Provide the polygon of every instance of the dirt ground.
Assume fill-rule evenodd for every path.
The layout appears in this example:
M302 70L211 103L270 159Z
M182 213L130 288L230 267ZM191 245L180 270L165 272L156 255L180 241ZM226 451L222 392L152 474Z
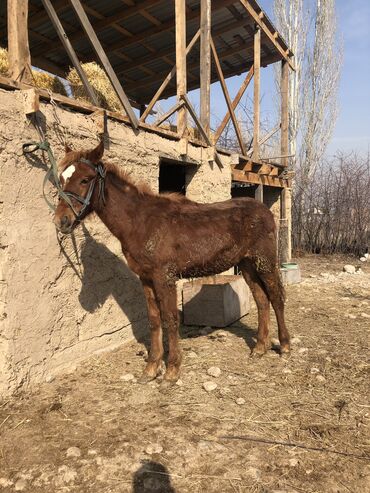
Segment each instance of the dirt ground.
M293 341L293 350L289 359L283 360L273 349L261 359L249 358L256 331L256 309L233 326L208 332L195 327L182 328L183 369L180 384L163 392L158 381L143 386L135 382L145 364L145 344L134 341L113 352L101 355L87 361L70 374L61 376L30 394L0 402L0 491L108 493L191 492L223 493L242 492L268 493L319 492L370 492L369 380L370 282L370 261L364 264L353 258L307 256L298 260L302 269L303 283L287 287L287 318ZM361 266L362 274L340 274L345 263ZM202 384L209 381L217 383L216 389L207 393ZM217 367L222 371L218 377L208 376L207 369ZM276 338L276 323L272 322L272 335Z

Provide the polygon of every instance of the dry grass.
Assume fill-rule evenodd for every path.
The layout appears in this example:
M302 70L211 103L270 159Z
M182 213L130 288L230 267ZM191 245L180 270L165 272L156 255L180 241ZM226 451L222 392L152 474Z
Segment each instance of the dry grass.
M66 96L67 94L65 88L63 84L58 77L57 77L45 72L36 70L32 70L32 76L36 87L48 90ZM0 73L8 76L9 66L7 49L0 47Z
M134 341L111 353L94 357L84 363L72 374L57 377L53 382L44 385L34 394L0 403L0 475L15 484L18 477L27 477L28 491L89 493L181 493L271 493L279 491L313 493L368 492L370 475L369 411L368 388L370 366L366 363L369 320L362 313L370 314L370 263L361 266L366 273L356 276L338 276L345 263L356 263L351 259L310 258L299 261L303 270L304 283L287 288L287 321L293 337L293 350L290 359L282 360L273 350L260 359L249 358L250 347L254 344L257 315L254 307L248 316L224 330L214 330L203 336L197 327L183 328L181 342L184 358L181 385L163 392L156 381L144 386L120 378L127 372L139 376L144 367L145 352L142 343ZM215 381L219 387L209 394L203 390L202 383L210 378L206 369L216 365L223 371ZM66 458L66 449L79 446L81 457ZM163 450L150 456L147 452L148 444L159 444ZM243 406L235 403L240 396L245 400ZM64 479L66 467L73 479ZM336 276L327 278L320 273Z
M1 47L0 48L0 74L2 74L6 75L8 72L9 67L8 60L7 50Z
M122 111L122 107L114 90L107 76L102 68L94 62L80 64L82 67L87 77L97 96L100 107L113 111ZM79 77L75 68L72 68L67 76L67 80L70 82L73 94L75 98L92 103Z

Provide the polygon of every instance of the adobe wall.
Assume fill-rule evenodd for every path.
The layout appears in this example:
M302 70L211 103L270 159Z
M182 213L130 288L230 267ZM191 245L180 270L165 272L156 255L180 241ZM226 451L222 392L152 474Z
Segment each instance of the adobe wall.
M43 162L38 158L29 163L22 154L22 143L39 139L36 130L25 118L21 93L0 90L0 212L1 218L0 241L0 397L52 378L54 374L72 367L79 361L94 353L113 348L132 337L141 338L147 327L146 307L139 281L124 263L118 242L97 218L88 219L83 228L79 228L73 237L65 237L58 243L52 216L42 197L42 184L45 174ZM104 158L124 167L136 178L146 181L155 191L158 187L160 156L179 160L179 143L142 130L136 137L131 128L117 121L108 121L110 144ZM188 157L201 165L188 185L187 196L201 202L210 202L230 198L231 178L229 158L223 155L224 168L208 163L205 149L189 146ZM97 144L96 127L91 117L58 108L57 113L62 123L68 130L68 142L76 148L91 148ZM63 155L63 146L58 140L54 122L52 104L41 104L41 111L45 118L47 135L57 158Z

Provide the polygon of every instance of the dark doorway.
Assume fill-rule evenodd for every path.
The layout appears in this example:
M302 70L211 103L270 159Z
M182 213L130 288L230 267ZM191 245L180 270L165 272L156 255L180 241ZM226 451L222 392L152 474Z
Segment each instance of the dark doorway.
M247 183L233 182L232 183L231 190L231 194L232 198L241 197L248 197L255 198L255 195L256 185Z

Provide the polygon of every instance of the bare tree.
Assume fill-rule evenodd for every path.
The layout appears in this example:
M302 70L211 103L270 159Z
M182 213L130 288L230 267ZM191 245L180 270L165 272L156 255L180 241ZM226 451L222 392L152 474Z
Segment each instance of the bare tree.
M294 59L296 71L290 73L290 91L289 104L291 153L296 155L293 165L294 169L299 168L301 180L308 180L312 175L317 164L324 154L331 137L337 115L337 94L342 58L342 46L338 39L335 9L335 0L274 0L274 12L278 28L285 38L295 55ZM280 73L276 79L280 81Z
M314 15L314 30L312 43L307 43L307 60L305 74L306 83L301 87L304 93L303 98L302 144L300 151L300 166L302 179L309 180L323 155L332 136L337 117L337 96L342 60L342 46L338 39L335 8L335 0L316 0L316 9Z

